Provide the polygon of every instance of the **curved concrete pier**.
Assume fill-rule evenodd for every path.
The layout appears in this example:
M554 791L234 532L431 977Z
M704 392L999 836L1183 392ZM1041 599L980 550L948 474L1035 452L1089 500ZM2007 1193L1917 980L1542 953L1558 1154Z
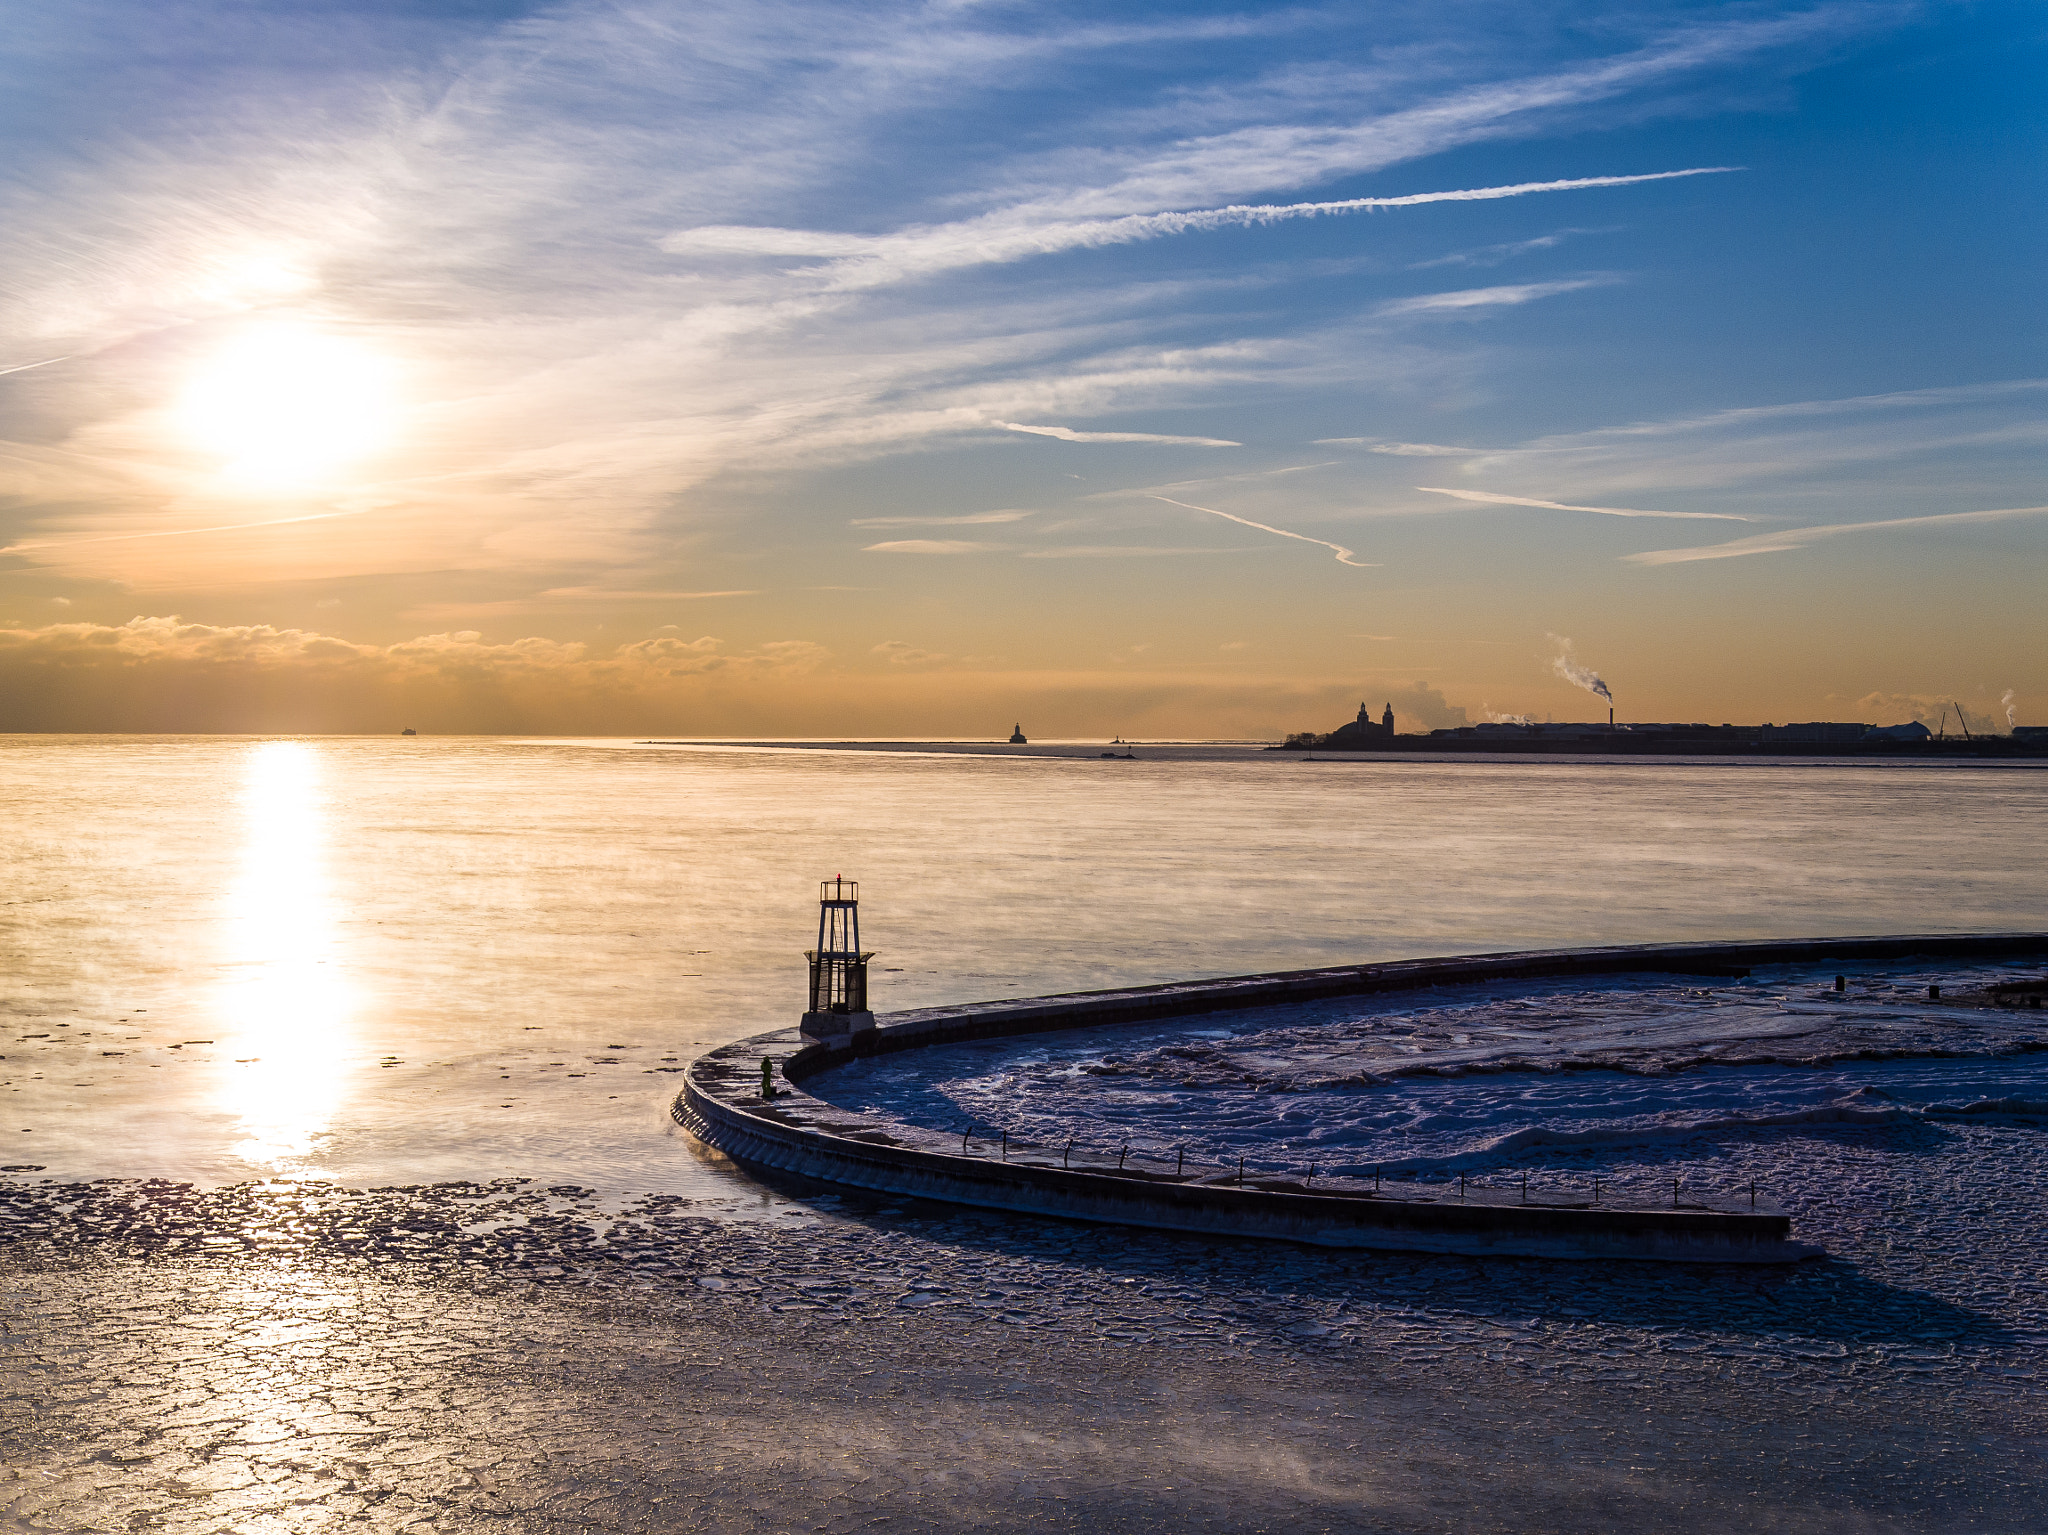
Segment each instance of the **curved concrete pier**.
M1633 973L1715 974L1766 964L2003 957L2048 952L2048 934L2014 933L1629 946L1446 957L917 1010L882 1016L876 1028L834 1043L813 1043L793 1027L735 1042L694 1061L671 1111L678 1124L741 1162L880 1192L1077 1219L1346 1247L1491 1255L1783 1264L1819 1252L1792 1239L1788 1214L1733 1201L1618 1207L1414 1185L1382 1192L1341 1184L1311 1188L1285 1179L1182 1179L1141 1169L1065 1168L1053 1153L1016 1151L841 1108L803 1091L804 1079L856 1057L971 1039L1117 1024L1330 997L1528 977ZM762 1100L760 1062L775 1056L788 1083L772 1101Z

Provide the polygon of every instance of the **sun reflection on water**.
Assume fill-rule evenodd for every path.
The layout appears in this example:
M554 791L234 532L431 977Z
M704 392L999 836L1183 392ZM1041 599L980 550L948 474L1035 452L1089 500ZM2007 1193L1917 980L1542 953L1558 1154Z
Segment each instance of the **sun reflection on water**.
M295 1171L332 1119L343 1092L341 1075L351 1036L355 998L342 973L338 912L327 870L320 753L305 742L266 742L250 750L239 800L243 841L239 871L226 897L224 980L218 1006L223 1026L220 1106L240 1120L235 1155L274 1171Z

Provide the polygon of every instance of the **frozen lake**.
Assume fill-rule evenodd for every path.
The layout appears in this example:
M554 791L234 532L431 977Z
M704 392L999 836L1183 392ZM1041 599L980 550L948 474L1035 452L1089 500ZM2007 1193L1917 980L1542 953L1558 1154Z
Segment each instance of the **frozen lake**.
M2048 1098L2023 1036L2040 1016L1926 1007L1923 974L1766 974L1427 993L905 1058L838 1081L900 1114L1139 1146L1444 1178L1759 1182L1831 1256L1778 1271L1335 1253L1002 1216L758 1181L691 1147L666 1117L681 1068L701 1049L795 1020L818 876L858 876L883 1009L1349 962L1569 944L2041 927L2048 774L1827 764L1378 763L1329 774L1239 749L1150 762L639 747L621 742L1 739L7 1035L0 1049L0 1216L2 1521L48 1530L239 1528L273 1508L382 1528L665 1529L685 1507L704 1528L1079 1529L2013 1530L2040 1522L2048 1289L2040 1259L2048 1135L2022 1110L1966 1112L1973 1102Z

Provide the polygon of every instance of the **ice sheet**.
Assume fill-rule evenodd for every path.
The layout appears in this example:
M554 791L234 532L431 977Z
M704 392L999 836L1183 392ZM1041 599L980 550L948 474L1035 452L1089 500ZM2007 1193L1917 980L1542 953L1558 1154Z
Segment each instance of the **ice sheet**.
M1710 985L1653 977L1468 987L945 1047L874 1058L807 1080L806 1088L833 1102L936 1129L969 1127L1014 1140L1179 1164L1303 1171L1330 1177L1438 1176L1568 1159L1590 1179L1600 1152L1683 1140L1694 1157L1714 1142L1811 1136L1833 1127L1917 1127L1939 1122L2048 1123L2048 1053L2048 1011L1968 1005L1992 982L2041 974L2039 966L1940 966L1866 972L1837 994L1829 972L1785 970Z

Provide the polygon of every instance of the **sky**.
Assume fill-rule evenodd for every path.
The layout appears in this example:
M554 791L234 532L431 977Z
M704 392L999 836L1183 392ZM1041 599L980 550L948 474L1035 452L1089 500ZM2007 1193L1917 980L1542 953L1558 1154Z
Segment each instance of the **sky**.
M1932 720L1952 702L1980 729L2048 721L2048 376L2044 268L2048 13L2028 3L1426 3L1089 5L779 1L525 5L484 0L76 0L12 17L0 64L0 729L846 736L1255 737L1329 727L1391 701L1404 731L1509 717L1598 719L1597 674L1624 720Z

